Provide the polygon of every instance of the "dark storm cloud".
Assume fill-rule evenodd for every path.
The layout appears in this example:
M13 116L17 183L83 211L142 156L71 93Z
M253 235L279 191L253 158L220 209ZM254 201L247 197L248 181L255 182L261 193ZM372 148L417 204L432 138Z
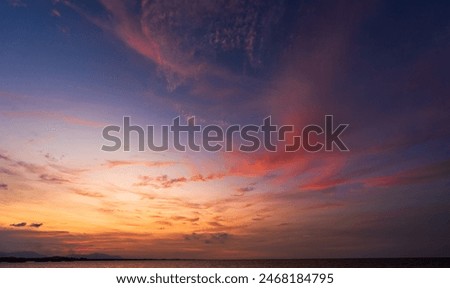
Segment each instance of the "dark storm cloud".
M8 185L3 183L0 183L0 190L8 190Z
M33 223L29 225L29 227L36 228L40 228L43 224L44 223Z

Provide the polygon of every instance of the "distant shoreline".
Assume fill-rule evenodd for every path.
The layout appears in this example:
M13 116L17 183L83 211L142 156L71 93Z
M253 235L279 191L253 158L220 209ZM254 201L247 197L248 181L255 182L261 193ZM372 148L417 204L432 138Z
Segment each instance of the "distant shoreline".
M215 260L199 259L95 259L55 256L53 257L32 258L10 257L0 257L0 267L9 268L8 264L12 264L11 267L21 267L14 264L31 264L33 263L45 265L47 263L65 263L70 264L66 267L108 267L114 266L121 267L159 267L158 262L163 267L218 267L231 268L235 267L250 268L256 268L260 267L269 268L368 268L450 268L450 257L422 258L367 258L339 259L335 258L331 259L255 259L229 260L219 259ZM77 262L84 263L78 266ZM88 263L94 264L92 266Z

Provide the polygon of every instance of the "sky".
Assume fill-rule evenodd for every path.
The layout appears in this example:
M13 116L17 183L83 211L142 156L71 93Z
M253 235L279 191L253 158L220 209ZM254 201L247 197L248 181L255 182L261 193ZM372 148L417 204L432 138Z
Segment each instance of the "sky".
M446 1L135 1L103 0L95 1L55 0L51 1L1 0L0 5L0 228L0 252L32 251L47 255L103 253L133 258L183 258L198 259L389 257L450 257L450 78L450 4ZM279 149L275 152L194 152L137 150L108 152L100 150L107 143L102 136L103 127L110 125L122 126L123 117L129 116L134 125L169 125L177 115L185 122L193 115L199 125L260 125L268 115L276 125L293 125L298 132L307 124L322 124L325 115L333 115L336 122L349 124L342 137L350 151L289 152Z

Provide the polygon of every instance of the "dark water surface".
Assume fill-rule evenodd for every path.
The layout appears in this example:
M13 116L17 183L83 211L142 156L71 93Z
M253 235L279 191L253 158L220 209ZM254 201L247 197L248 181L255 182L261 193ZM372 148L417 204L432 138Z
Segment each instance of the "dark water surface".
M108 260L56 262L38 262L30 261L19 263L0 263L0 268L104 268L399 268L404 267L431 268L435 267L450 268L450 258L393 258L391 259L310 259L276 260Z

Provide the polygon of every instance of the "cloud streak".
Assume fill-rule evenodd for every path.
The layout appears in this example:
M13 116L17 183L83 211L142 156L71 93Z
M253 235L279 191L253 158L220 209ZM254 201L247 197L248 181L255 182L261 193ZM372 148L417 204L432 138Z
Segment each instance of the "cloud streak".
M2 114L8 117L25 118L32 118L50 120L55 120L64 122L71 125L86 127L93 128L98 128L105 127L106 123L99 122L85 119L74 116L63 114L64 113L45 111L3 111Z
M178 164L177 162L171 161L134 161L114 160L109 160L105 165L109 168L121 167L122 166L136 166L153 167L157 167L170 166Z
M168 188L190 182L204 182L222 178L226 175L219 173L217 174L210 174L206 175L200 174L196 174L188 178L187 177L183 177L171 178L167 175L162 175L154 177L148 176L139 176L140 181L134 184L134 186L151 186L155 188Z
M10 224L10 226L15 227L24 227L28 224L25 222L19 222L21 223L16 223Z

